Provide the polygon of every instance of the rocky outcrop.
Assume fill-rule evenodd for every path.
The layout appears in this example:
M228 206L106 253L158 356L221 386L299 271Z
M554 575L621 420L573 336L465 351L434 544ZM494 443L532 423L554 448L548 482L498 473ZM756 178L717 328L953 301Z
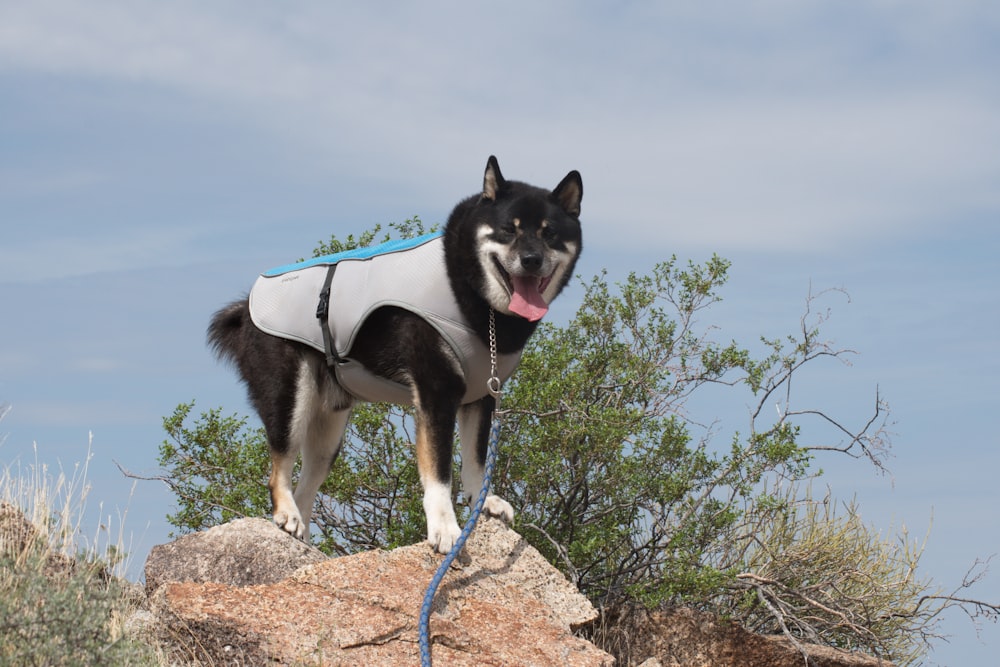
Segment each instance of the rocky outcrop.
M269 583L250 584L249 570L258 571L256 550L279 552L287 536L268 521L246 519L228 530L229 540L207 531L196 540L156 551L147 565L147 587L152 593L150 607L159 638L169 644L176 660L221 664L419 665L418 624L423 595L441 559L423 544L386 551L373 551L335 559L318 559L281 578L275 573L262 572ZM437 592L429 625L435 664L466 665L611 666L612 657L571 632L598 616L589 601L523 539L497 520L483 519L466 544L465 565L451 569ZM252 540L234 539L244 528L255 532ZM182 569L166 567L172 557L186 563ZM181 553L196 543L200 557ZM294 560L313 557L299 553ZM268 563L281 561L268 555Z
M161 645L175 664L247 665L419 665L418 614L427 586L442 559L423 544L332 559L297 541L264 519L243 519L154 548L146 565L147 608L137 629ZM632 610L630 619L600 619L591 604L529 544L498 520L484 518L469 539L460 565L452 567L437 592L430 624L434 664L454 666L524 665L537 666L611 666L613 657L573 633L582 626L622 658L623 664L660 667L889 667L890 663L821 646L797 646L783 638L758 635L712 615L684 608L656 611Z
M146 600L129 603L142 607L124 623L125 634L158 644L173 665L419 665L418 616L426 587L442 559L423 544L330 559L262 519L242 519L153 548L146 564ZM430 624L434 665L611 666L613 657L572 633L582 626L622 659L623 666L658 667L892 667L888 662L823 646L793 644L786 638L756 635L731 622L686 608L654 611L631 609L629 618L602 618L578 591L517 534L495 519L483 519L467 543L462 565L452 567L437 592ZM75 574L81 564L46 547L45 538L16 506L0 501L0 558L19 562L27 553L39 553L42 573L58 580ZM103 570L85 570L106 585L110 576Z

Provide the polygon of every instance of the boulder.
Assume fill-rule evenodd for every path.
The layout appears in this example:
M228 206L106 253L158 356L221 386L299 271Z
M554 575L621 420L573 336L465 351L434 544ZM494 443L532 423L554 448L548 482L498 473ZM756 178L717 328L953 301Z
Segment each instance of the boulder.
M21 509L14 505L5 501L0 503L0 554L15 559L28 549L40 537L38 531L25 516Z
M418 644L419 614L425 591L441 560L425 543L383 552L378 550L335 559L316 559L284 577L276 577L281 550L290 548L285 537L246 520L229 524L224 538L207 530L199 540L183 538L150 556L154 566L147 565L147 589L155 591L149 603L161 638L177 662L223 664L412 665L420 663ZM572 633L573 629L598 617L592 605L530 545L498 520L483 518L465 546L464 566L453 567L445 577L434 600L430 622L433 660L441 665L611 666L613 658ZM168 558L185 562L184 568L167 568L161 563ZM254 530L254 537L237 538L244 531ZM285 556L285 563L303 557L300 549L294 558ZM251 573L266 579L254 582ZM188 550L198 544L198 555Z
M42 566L42 571L48 578L68 578L81 571L78 561L53 548L48 541L48 536L31 523L20 508L3 500L0 504L0 557L17 562L32 561ZM109 577L106 569L99 565L92 565L82 571L105 580Z
M237 586L273 583L280 581L302 566L325 560L326 556L317 549L296 539L276 526L273 522L259 518L243 518L203 531L182 536L173 542L153 547L146 561L144 570L147 594L151 595L164 584L171 582L216 583Z

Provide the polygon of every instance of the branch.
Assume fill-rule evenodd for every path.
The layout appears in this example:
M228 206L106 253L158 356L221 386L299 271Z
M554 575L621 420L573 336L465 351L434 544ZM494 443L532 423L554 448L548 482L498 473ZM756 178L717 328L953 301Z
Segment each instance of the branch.
M192 495L184 491L183 487L176 481L166 476L143 476L133 473L125 468L116 461L113 461L123 475L131 479L146 481L159 481L165 484L180 498L195 505L199 505L209 508L217 508L221 510L230 512L237 516L245 518L247 515L243 512L215 502L207 500L204 496Z
M979 627L975 620L981 617L997 622L1000 618L1000 603L992 603L976 599L958 596L959 591L970 588L981 581L989 573L989 565L995 555L992 555L984 560L977 558L967 571L961 583L949 594L945 595L933 594L920 597L913 609L907 612L896 612L886 615L885 618L922 619L921 629L925 627L947 609L957 606L972 620L978 631ZM943 603L935 609L924 610L925 604L934 602Z
M857 433L852 432L839 422L820 410L802 410L786 412L785 416L800 416L809 415L816 416L830 424L850 438L849 442L843 446L830 446L812 445L805 448L811 451L833 451L843 453L855 458L867 457L871 463L883 473L889 472L882 457L888 454L886 430L888 415L887 405L881 397L879 388L876 387L874 414ZM868 433L881 416L882 422L872 434ZM852 452L856 444L862 449L861 455Z
M809 663L809 655L805 648L792 634L786 624L784 618L784 614L773 605L766 594L764 587L759 584L751 582L750 585L754 589L758 599L768 610L779 625L783 634L799 652L802 656L804 660L804 664L808 667Z
M833 586L833 582L819 582L807 589L793 588L779 581L759 576L753 573L745 572L736 575L736 580L758 591L758 595L769 593L777 600L781 600L781 594L804 603L807 609L796 612L791 608L786 614L778 613L775 617L785 633L787 631L785 620L789 615L799 626L809 634L821 637L825 634L822 627L824 620L822 616L814 620L807 618L804 612L809 609L820 612L828 617L839 620L839 623L833 623L833 627L842 627L875 652L884 651L884 646L881 640L869 627L869 623L860 624L851 619L854 614L838 605L825 604L806 592L806 590L818 590L827 586ZM772 614L777 613L773 606L767 605Z

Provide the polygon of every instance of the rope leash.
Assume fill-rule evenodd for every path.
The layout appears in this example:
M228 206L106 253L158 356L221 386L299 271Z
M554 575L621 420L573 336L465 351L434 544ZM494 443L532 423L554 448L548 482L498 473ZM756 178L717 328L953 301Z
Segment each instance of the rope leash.
M419 643L421 658L421 664L425 667L431 667L432 662L431 657L429 623L431 609L434 597L439 586L451 564L458 555L472 531L481 513L489 488L497 453L497 444L500 424L498 419L494 419L491 429L489 447L484 475L484 482L475 506L459 537L452 548L438 568L426 591L421 609L419 628Z
M498 451L500 424L499 412L500 406L500 383L496 369L496 337L494 312L492 307L489 312L489 336L492 370L490 379L487 384L488 389L495 401L483 478L483 483L471 514L454 545L439 566L426 591L421 608L419 623L419 646L422 667L431 667L432 663L429 625L432 603L439 586L454 560L458 555L475 526L483 509L490 488Z

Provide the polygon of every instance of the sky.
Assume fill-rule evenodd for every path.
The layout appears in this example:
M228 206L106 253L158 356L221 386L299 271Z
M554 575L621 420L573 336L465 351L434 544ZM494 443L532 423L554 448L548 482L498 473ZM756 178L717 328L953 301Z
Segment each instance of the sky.
M0 2L0 401L11 408L0 423L0 463L24 470L36 465L71 472L86 463L88 528L125 519L136 577L151 546L167 541L172 498L161 483L128 480L116 466L155 476L163 419L182 401L244 414L249 410L234 372L211 358L203 337L212 312L245 293L259 272L310 255L319 241L418 215L427 223L443 222L454 203L478 190L488 155L496 154L506 177L553 188L571 168L583 174L584 253L577 268L584 280L605 268L614 281L670 257L701 262L717 253L733 262L722 301L701 317L720 340L754 341L795 331L809 293L825 292L815 305L831 311L823 334L854 353L850 366L830 361L812 366L796 389L796 407L823 407L847 423L867 420L877 391L890 405L893 452L885 475L853 459L823 458L824 483L838 499L856 498L865 519L885 535L927 536L922 573L952 590L976 561L1000 552L997 412L1000 368L995 351L1000 315L1000 5L990 0L844 2L803 0L496 3L71 2ZM1000 629L989 620L978 628L957 610L941 623L950 640L937 644L927 664L995 665ZM698 405L700 420L745 420L748 401ZM1000 603L1000 559L970 595ZM583 296L577 279L548 316L565 323Z

